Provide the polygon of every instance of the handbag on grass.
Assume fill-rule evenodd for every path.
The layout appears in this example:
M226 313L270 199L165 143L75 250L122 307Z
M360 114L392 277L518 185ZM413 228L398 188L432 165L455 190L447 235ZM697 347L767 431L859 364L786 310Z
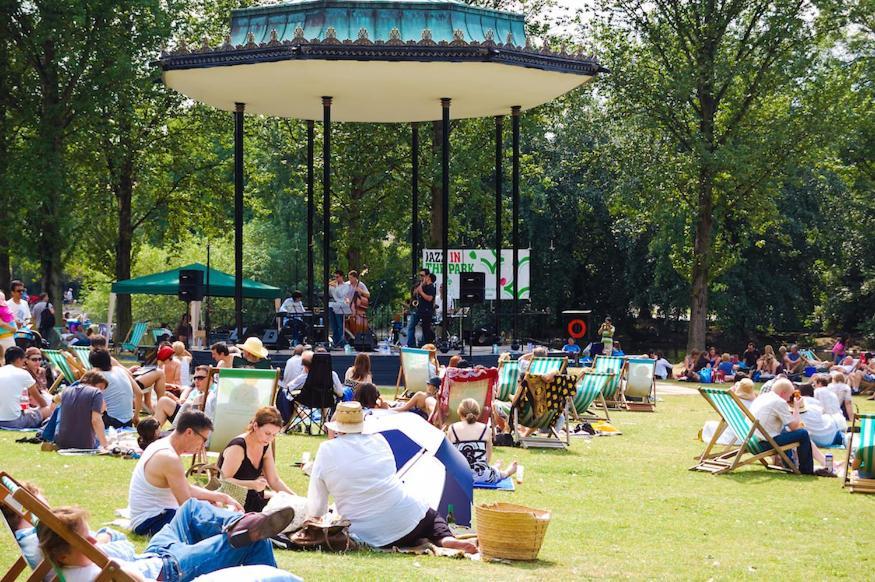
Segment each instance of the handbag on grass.
M310 519L306 521L301 529L288 537L292 549L311 550L318 550L334 552L344 552L357 549L356 543L350 538L349 531L350 521L345 519L327 523L319 519Z

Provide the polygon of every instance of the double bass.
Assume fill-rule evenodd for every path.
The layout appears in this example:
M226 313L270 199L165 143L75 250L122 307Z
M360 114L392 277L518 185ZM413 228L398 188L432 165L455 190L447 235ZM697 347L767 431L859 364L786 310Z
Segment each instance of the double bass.
M369 298L360 293L357 288L350 299L350 308L352 313L346 318L346 328L353 338L357 335L365 332L369 330L369 325L367 315L367 310L369 306ZM366 267L359 275L359 281L367 274L369 269Z

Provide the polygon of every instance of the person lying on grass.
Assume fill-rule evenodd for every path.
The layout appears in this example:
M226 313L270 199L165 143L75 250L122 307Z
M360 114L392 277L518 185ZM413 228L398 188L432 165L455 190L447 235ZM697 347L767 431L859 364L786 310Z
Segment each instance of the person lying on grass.
M462 420L451 425L447 435L450 441L462 454L466 459L474 474L474 483L497 483L517 472L517 462L513 461L506 470L502 471L499 463L490 466L492 455L492 440L488 425L477 421L481 413L480 406L476 400L469 398L462 400L457 410L458 415Z

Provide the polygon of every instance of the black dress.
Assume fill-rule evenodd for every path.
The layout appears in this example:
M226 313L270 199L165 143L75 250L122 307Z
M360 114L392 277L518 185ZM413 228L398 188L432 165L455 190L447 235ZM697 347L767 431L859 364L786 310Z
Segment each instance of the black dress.
M249 459L244 438L240 437L236 437L229 442L226 449L235 446L241 447L244 451L244 457L240 466L237 471L232 477L239 480L257 480L262 474L264 459L264 455L268 452L269 445L264 446L258 468L254 467ZM261 512L267 504L267 500L262 492L250 489L247 493L244 506L244 511L249 512ZM221 469L224 459L224 452L219 455L218 466Z

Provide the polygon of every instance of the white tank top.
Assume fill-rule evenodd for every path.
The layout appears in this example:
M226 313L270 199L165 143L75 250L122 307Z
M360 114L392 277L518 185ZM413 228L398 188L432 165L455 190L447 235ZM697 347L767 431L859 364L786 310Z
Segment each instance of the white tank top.
M134 470L131 480L129 491L129 504L131 528L135 528L150 518L158 515L166 509L175 509L180 506L170 488L159 488L148 482L145 473L146 463L158 452L172 449L169 436L150 444L143 453Z

